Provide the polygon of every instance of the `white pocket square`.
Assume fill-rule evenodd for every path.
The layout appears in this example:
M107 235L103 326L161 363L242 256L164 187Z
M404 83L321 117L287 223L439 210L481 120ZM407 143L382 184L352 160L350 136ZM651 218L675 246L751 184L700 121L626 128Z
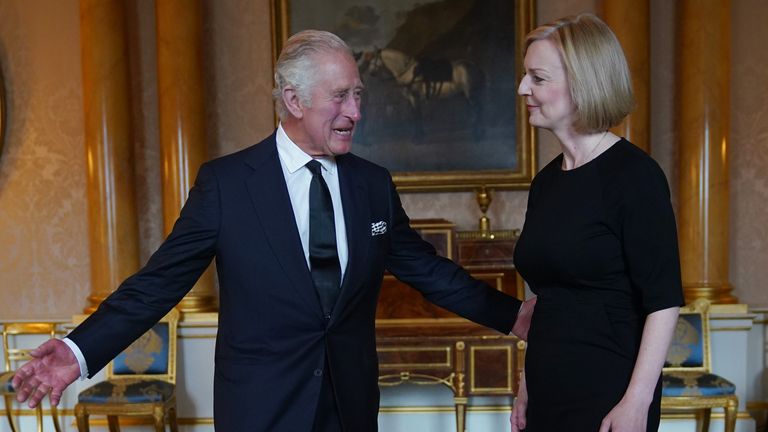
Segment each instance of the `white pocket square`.
M381 221L377 222L371 223L371 235L373 236L382 235L386 233L387 229L387 223L384 221Z

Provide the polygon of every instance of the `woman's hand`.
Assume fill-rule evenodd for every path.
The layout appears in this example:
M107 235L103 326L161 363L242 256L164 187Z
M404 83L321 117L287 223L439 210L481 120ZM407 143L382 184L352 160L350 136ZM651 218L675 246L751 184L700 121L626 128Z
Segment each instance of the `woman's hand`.
M646 432L648 412L648 405L629 401L623 398L608 414L603 420L600 427L599 432Z
M511 432L518 432L524 430L526 426L526 414L528 397L527 392L527 388L525 378L525 373L524 370L521 374L521 380L510 418L511 428Z
M602 421L599 432L646 432L648 411L660 376L666 355L678 317L679 307L673 307L650 313L646 319L640 346L640 350L627 391L619 402Z

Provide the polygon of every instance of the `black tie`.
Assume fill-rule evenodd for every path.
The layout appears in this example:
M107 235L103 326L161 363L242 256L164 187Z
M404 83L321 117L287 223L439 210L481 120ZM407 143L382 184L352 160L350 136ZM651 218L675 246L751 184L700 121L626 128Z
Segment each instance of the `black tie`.
M305 165L314 174L310 184L309 203L309 257L312 277L319 296L325 317L330 318L331 312L338 296L340 289L341 275L337 249L334 214L332 201L328 187L321 174L322 166L318 161L312 160Z

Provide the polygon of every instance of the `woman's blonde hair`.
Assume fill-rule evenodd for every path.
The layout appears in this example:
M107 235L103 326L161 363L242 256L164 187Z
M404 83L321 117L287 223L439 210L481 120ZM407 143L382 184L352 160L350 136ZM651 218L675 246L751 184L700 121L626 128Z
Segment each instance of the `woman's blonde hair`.
M603 131L620 123L634 107L635 102L633 94L630 74L623 51L615 35L606 24L593 14L585 13L562 18L538 27L526 36L525 45L526 50L534 41L551 40L560 52L566 71L571 97L576 107L576 114L573 127L579 132L588 133Z

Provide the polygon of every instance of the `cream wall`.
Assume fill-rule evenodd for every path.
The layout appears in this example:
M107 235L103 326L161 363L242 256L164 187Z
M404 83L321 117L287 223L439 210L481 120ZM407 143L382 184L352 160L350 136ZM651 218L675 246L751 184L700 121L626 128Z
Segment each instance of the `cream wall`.
M0 0L0 60L6 80L9 130L0 166L0 319L35 317L65 318L80 311L90 290L88 254L78 6L77 0ZM768 99L768 52L760 46L768 37L768 3L761 0L733 0L733 39L731 169L731 281L741 302L768 304L768 296L760 283L768 278L768 230L763 220L768 212L768 112L763 101ZM205 3L204 47L206 59L209 151L212 156L228 153L258 141L272 130L270 21L268 1L220 0ZM154 0L139 0L126 3L130 45L137 172L136 187L139 212L141 257L143 262L163 238L160 195L154 19ZM652 153L667 174L676 197L677 159L674 143L674 2L652 0L652 132ZM444 217L457 223L459 229L473 229L480 214L472 193L403 194L403 203L412 218ZM495 228L518 228L523 225L526 191L496 192L488 214ZM599 0L538 0L538 22L544 22L571 13L596 10ZM560 151L549 133L541 133L539 148L540 167Z

